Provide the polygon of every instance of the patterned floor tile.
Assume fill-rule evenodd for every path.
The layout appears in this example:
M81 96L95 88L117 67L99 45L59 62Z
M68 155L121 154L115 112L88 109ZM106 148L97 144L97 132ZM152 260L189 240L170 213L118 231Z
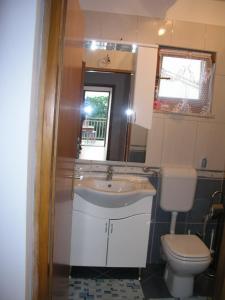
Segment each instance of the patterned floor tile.
M204 297L191 297L187 298L181 298L184 300L212 300L212 298ZM148 300L175 300L178 298L151 298Z
M140 283L138 280L128 279L84 279L72 278L70 281L70 285L69 296L68 300L113 300L111 299L120 300L126 299L133 300L143 300L144 297Z

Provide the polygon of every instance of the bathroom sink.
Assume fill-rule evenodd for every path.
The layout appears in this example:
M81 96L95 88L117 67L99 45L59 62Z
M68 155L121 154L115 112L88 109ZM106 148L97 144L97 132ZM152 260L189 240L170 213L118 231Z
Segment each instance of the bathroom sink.
M143 177L135 176L120 176L114 175L113 180L108 180L104 177L85 177L75 180L75 193L82 197L84 199L96 205L107 207L118 207L131 204L147 196L152 196L155 194L155 190L147 178Z
M135 190L135 185L130 181L126 179L120 179L106 180L102 178L89 178L86 182L87 187L88 187L97 191L108 192L120 193L129 192Z

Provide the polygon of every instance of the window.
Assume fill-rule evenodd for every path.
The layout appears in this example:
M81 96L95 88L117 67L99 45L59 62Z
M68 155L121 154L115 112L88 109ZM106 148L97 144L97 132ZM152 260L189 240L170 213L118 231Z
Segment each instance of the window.
M160 48L159 51L158 74L156 82L156 95L154 105L154 111L161 111L179 113L203 115L210 115L211 111L213 77L214 73L214 54L210 53L187 50L174 49L168 48Z

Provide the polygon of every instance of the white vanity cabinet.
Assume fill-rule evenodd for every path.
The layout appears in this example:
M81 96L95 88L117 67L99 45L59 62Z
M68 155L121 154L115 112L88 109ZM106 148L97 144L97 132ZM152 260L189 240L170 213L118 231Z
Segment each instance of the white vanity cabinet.
M94 204L84 199L79 195L75 193L73 209L73 213L71 247L71 254L70 265L75 266L88 266L111 267L145 267L146 263L151 214L152 200L153 196L148 196L133 202L129 205L125 205L121 207L107 207L107 200L106 207Z

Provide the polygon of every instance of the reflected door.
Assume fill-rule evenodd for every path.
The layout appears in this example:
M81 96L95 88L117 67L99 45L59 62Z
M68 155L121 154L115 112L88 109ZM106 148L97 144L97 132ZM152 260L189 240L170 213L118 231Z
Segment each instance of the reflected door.
M81 150L79 158L83 159L94 160L98 159L104 161L106 159L108 144L110 117L111 105L112 93L113 91L111 87L89 86L84 86L84 100L82 108L83 122L82 126L81 139Z

